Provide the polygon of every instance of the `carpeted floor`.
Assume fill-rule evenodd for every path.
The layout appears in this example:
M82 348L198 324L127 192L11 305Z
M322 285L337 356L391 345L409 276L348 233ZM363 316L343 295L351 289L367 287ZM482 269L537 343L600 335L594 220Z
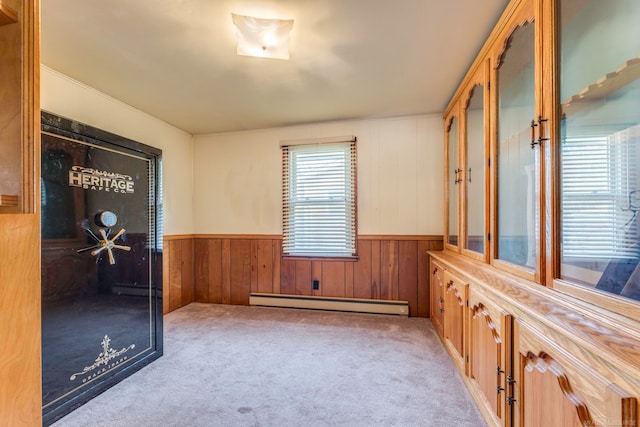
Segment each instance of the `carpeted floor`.
M300 310L201 304L192 304L165 316L165 355L53 425L57 427L78 426L219 426L292 427L321 426L482 426L486 425L427 319Z

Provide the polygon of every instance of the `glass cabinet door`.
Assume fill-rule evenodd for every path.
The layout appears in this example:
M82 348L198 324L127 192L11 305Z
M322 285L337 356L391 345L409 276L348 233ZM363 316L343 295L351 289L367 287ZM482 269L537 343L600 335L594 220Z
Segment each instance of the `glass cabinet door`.
M459 231L458 217L459 215L459 190L461 181L462 171L459 167L459 124L458 118L454 116L449 122L449 126L447 132L447 176L446 180L448 201L447 230L447 238L446 243L458 247Z
M559 4L560 20L560 138L558 151L560 158L560 278L582 286L640 301L640 242L638 220L640 203L640 47L640 0L560 0Z
M536 113L535 94L535 62L534 58L535 32L534 23L527 23L514 31L501 58L501 64L497 71L498 122L496 155L497 159L497 178L496 182L497 200L497 251L493 254L500 260L505 261L522 271L534 273L537 265L537 254L539 222L538 195L539 179L536 161L539 150L537 146L532 144L532 128L538 123L532 123Z
M486 159L485 152L485 136L484 89L483 85L476 85L472 91L466 111L466 168L465 172L466 198L465 221L466 227L465 248L475 253L484 254L485 244L485 172Z

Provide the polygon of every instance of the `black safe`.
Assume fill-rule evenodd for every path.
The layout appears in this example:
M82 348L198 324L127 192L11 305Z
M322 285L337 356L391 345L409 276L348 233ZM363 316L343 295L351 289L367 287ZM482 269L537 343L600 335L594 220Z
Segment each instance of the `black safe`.
M162 327L162 278L161 227L158 221L162 207L159 191L161 150L46 112L42 112L41 155L42 337L43 423L48 425L161 356L163 350Z

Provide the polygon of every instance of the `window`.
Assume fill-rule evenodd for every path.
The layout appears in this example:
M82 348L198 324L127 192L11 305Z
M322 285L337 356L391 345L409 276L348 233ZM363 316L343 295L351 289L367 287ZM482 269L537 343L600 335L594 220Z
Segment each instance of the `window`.
M356 138L351 136L301 142L291 142L282 146L283 188L283 254L291 256L344 257L356 256L356 231L357 227L356 214Z
M636 258L638 254L638 243L636 218L638 209L636 154L636 141L628 130L607 135L589 135L565 137L562 146L562 252L564 259L571 258Z
M586 133L580 134L578 126L571 128L573 135L567 135L562 139L561 156L562 222L561 277L600 290L639 300L637 267L640 257L637 218L640 204L638 195L637 146L640 134L638 125L621 131Z

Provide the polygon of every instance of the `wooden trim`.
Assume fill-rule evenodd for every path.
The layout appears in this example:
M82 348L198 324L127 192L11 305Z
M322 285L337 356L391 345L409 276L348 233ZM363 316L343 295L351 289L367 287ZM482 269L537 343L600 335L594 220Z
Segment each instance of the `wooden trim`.
M245 239L268 240L282 240L282 234L180 234L176 235L164 235L162 239L166 241L192 238L197 239ZM409 241L413 240L418 241L434 241L443 240L443 235L391 235L358 235L356 240L388 240Z
M466 246L467 234L467 195L468 189L467 185L468 173L467 167L468 127L467 129L468 121L467 108L471 98L475 84L471 88L467 87L467 91L463 92L466 96L460 99L459 108L459 126L458 149L458 162L460 171L459 176L458 193L458 250L461 254Z
M18 201L19 199L17 195L1 195L0 193L0 207L14 207L18 206Z
M443 240L446 248L453 251L460 251L461 232L460 221L462 191L458 186L456 205L457 209L457 237L458 245L449 243L450 227L449 219L450 207L452 202L449 198L450 194L450 178L452 173L449 169L450 159L450 147L452 142L450 138L450 134L454 119L457 119L457 130L458 136L457 141L455 141L458 153L458 158L456 162L456 168L459 169L461 164L460 162L461 148L461 136L462 124L460 118L460 105L456 103L456 109L452 110L449 116L445 118L445 128L444 183L444 233Z
M588 303L595 304L605 310L611 311L609 315L616 313L634 320L640 321L640 312L637 301L629 300L614 294L601 291L594 288L585 287L571 282L560 279L554 279L551 287L557 290L580 299Z
M517 30L529 24L535 23L536 17L536 12L533 5L533 0L520 0L518 6L510 18L504 25L503 32L496 37L495 44L492 48L492 65L494 69L500 69L503 63L504 56L510 47L512 37Z
M484 100L485 127L484 132L484 148L486 168L484 177L485 179L484 185L485 197L484 211L485 209L484 226L484 244L483 261L486 263L490 262L491 247L489 239L489 234L491 231L491 199L493 194L491 188L491 151L492 125L493 119L491 111L492 109L492 92L498 92L495 90L491 91L491 75L490 58L485 59L484 74L484 89L485 93Z
M181 235L164 235L163 237L163 241L181 240L188 239L193 239L195 235L191 234L183 234Z
M490 90L489 97L490 106L489 111L489 135L488 146L489 166L487 171L489 182L489 192L488 207L489 211L488 224L488 233L492 238L488 239L488 254L486 262L491 263L493 259L498 259L498 220L497 216L498 208L497 194L498 184L498 174L497 170L498 158L498 110L499 101L498 92L498 72L495 68L491 67L492 57L488 57L488 84L494 89Z
M559 2L545 2L542 12L543 18L543 37L546 42L543 47L543 87L548 89L544 91L543 107L544 115L548 119L547 135L549 139L543 148L544 152L542 162L545 167L543 192L545 208L545 216L542 223L545 228L544 268L540 273L542 277L542 283L552 287L554 279L560 277L560 237L561 215L560 206L561 202L560 187L560 117L561 109L560 105L559 38L555 30L560 31L559 24Z
M483 45L471 66L469 68L451 99L444 112L443 117L449 116L454 105L459 99L468 83L473 77L479 67L481 67L483 61L490 53L493 48L496 41L501 35L503 30L511 19L520 3L522 0L511 0Z
M191 236L196 239L245 239L268 240L282 240L282 234L195 234Z
M387 240L410 241L414 240L417 241L434 241L443 240L443 235L359 235L358 238L360 240Z
M463 248L461 251L462 254L468 257L475 259L479 261L485 262L485 257L483 253L480 253L469 249Z
M534 189L535 199L538 204L538 216L537 220L538 232L535 236L536 262L535 281L545 285L547 280L545 275L546 267L546 248L545 244L546 228L546 192L545 181L547 173L547 167L544 157L544 149L550 144L547 140L536 147L535 152L534 168L538 176L537 183L537 193ZM534 84L535 116L549 119L545 106L546 93L544 83L545 66L547 62L543 52L545 39L544 28L546 24L546 18L543 13L543 1L533 2L534 10ZM548 137L548 120L543 128L542 121L537 128L539 138Z
M450 130L453 123L453 112L451 115L444 118L444 126L445 130L444 137L444 156L443 160L444 164L443 171L443 181L444 185L443 194L443 243L445 249L452 250L457 249L448 243L449 239L449 184L448 180L449 170L449 142Z
M532 269L528 269L524 267L499 259L493 259L491 265L523 279L532 281L536 281L536 272Z
M41 127L40 88L40 1L23 0L23 77L23 114L23 144L22 153L23 168L22 211L26 213L35 213L39 211L40 191L40 149Z
M0 26L2 26L18 22L18 15L13 9L6 5L0 2Z

